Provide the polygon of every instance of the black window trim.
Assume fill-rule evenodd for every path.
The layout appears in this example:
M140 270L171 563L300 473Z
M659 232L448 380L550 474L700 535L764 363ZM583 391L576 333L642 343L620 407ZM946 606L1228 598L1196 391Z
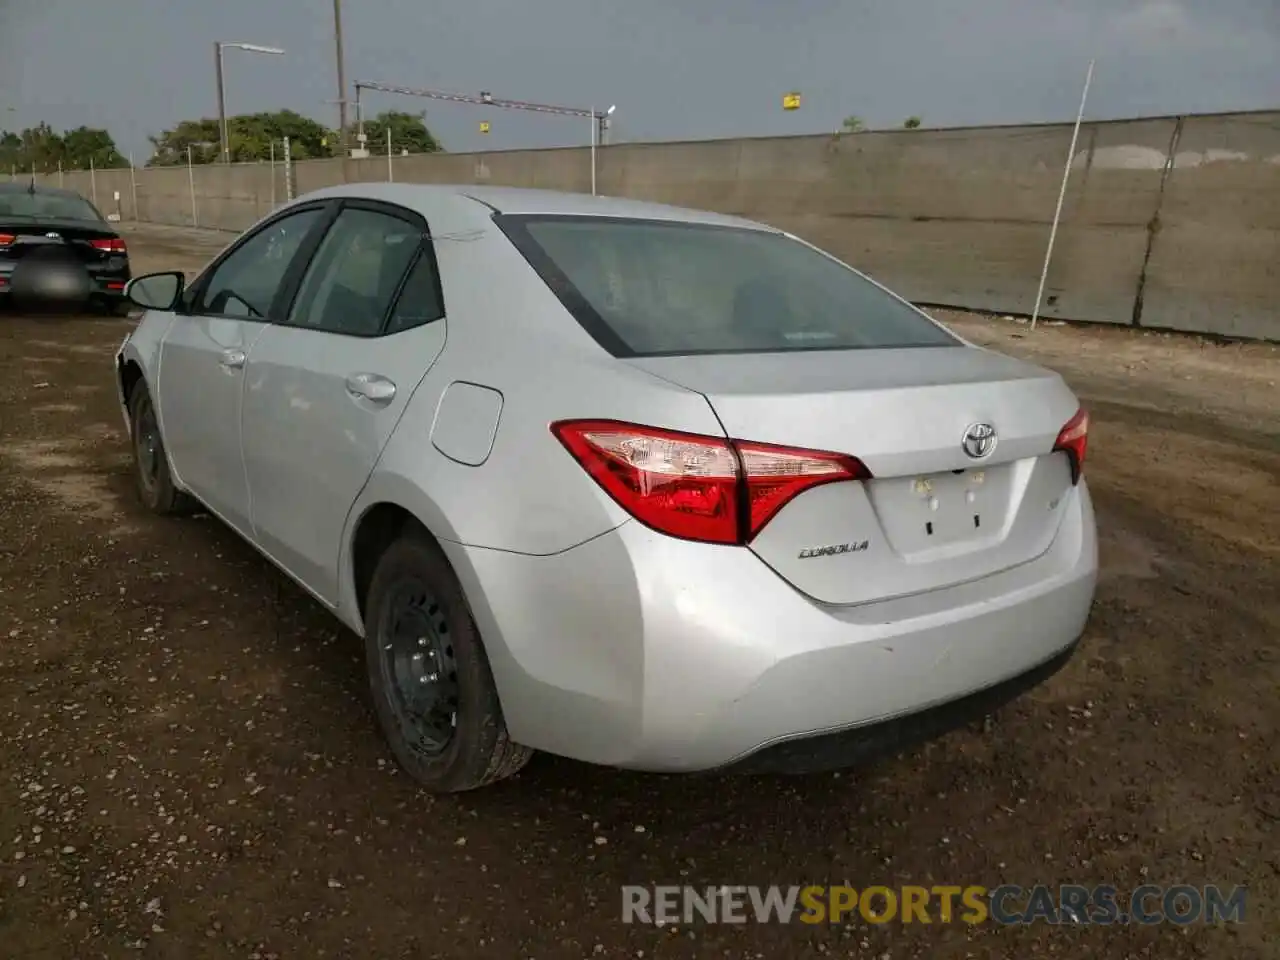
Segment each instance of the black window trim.
M782 351L766 348L653 351L636 351L621 338L554 262L528 230L530 222L609 223L673 226L695 230L737 232L755 232L782 237L786 236L784 231L768 227L631 216L604 216L556 213L528 213L518 214L495 212L491 219L558 299L567 311L596 343L617 359L641 359L670 357L834 352L865 349L933 349L951 346L964 346L963 342L943 326L922 313L921 318L933 324L953 340L952 344L903 344L883 347L823 346L799 346ZM887 290L888 296L903 299Z
M326 233L338 207L336 200L326 198L287 207L260 223L253 229L240 237L217 256L187 289L177 312L184 315L236 320L260 323L271 323L280 306L281 294L288 290L290 277L300 259L305 257L308 264L321 237ZM286 270L276 294L263 317L249 317L200 311L195 308L202 299L212 278L224 263L249 243L282 221L296 215L319 210L322 214L301 242Z
M288 296L278 313L273 308L271 325L361 340L370 340L387 336L390 322L409 277L424 257L429 258L441 311L440 316L399 333L446 318L440 274L428 223L421 213L395 203L368 198L340 198L334 204L334 208L314 243L308 237L305 263L300 252L287 274L280 291ZM397 283L376 332L364 333L332 330L288 321L305 277L320 247L341 214L347 210L363 210L387 215L408 223L420 231L419 243Z

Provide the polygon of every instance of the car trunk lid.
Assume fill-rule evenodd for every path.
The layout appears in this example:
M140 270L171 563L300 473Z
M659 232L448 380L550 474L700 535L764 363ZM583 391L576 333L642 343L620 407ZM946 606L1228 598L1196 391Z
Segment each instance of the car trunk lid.
M625 361L706 396L730 438L842 453L859 458L873 479L821 485L806 491L784 506L754 539L749 548L798 589L823 603L852 604L934 590L995 573L1040 556L1054 540L1073 481L1068 457L1052 451L1059 431L1078 409L1073 394L1057 374L976 347L951 347L639 358ZM964 450L963 439L981 424L995 429L991 450Z
M19 262L31 256L46 256L53 252L65 253L86 264L100 264L112 259L125 256L123 244L116 250L99 248L107 241L119 241L119 235L107 226L85 221L53 219L26 220L6 218L0 221L0 259Z

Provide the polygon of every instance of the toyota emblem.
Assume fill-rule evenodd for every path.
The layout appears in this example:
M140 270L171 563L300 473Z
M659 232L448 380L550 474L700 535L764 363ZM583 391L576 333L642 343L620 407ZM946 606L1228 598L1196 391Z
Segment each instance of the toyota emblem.
M988 423L974 423L967 427L962 438L962 448L968 457L975 459L982 459L990 455L995 449L997 442L997 434L994 426Z

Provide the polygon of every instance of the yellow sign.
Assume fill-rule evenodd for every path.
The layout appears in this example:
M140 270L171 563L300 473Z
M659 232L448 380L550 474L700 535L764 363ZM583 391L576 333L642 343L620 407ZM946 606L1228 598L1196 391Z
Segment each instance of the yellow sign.
M801 104L801 94L798 92L791 92L783 96L782 104L784 110L794 110L799 108Z
M480 122L479 127L480 133L484 134L488 134L490 131L490 122Z

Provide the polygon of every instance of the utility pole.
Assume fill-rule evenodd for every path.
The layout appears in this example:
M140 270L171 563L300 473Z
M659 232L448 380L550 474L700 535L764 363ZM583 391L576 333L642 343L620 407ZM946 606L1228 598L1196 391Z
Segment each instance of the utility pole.
M219 126L220 150L220 161L229 162L229 150L227 124L225 105L225 95L223 65L223 46L221 42L214 41Z
M348 153L348 127L347 102L341 14L341 0L334 0L334 22L336 57L339 116L339 135L341 155L344 159Z

